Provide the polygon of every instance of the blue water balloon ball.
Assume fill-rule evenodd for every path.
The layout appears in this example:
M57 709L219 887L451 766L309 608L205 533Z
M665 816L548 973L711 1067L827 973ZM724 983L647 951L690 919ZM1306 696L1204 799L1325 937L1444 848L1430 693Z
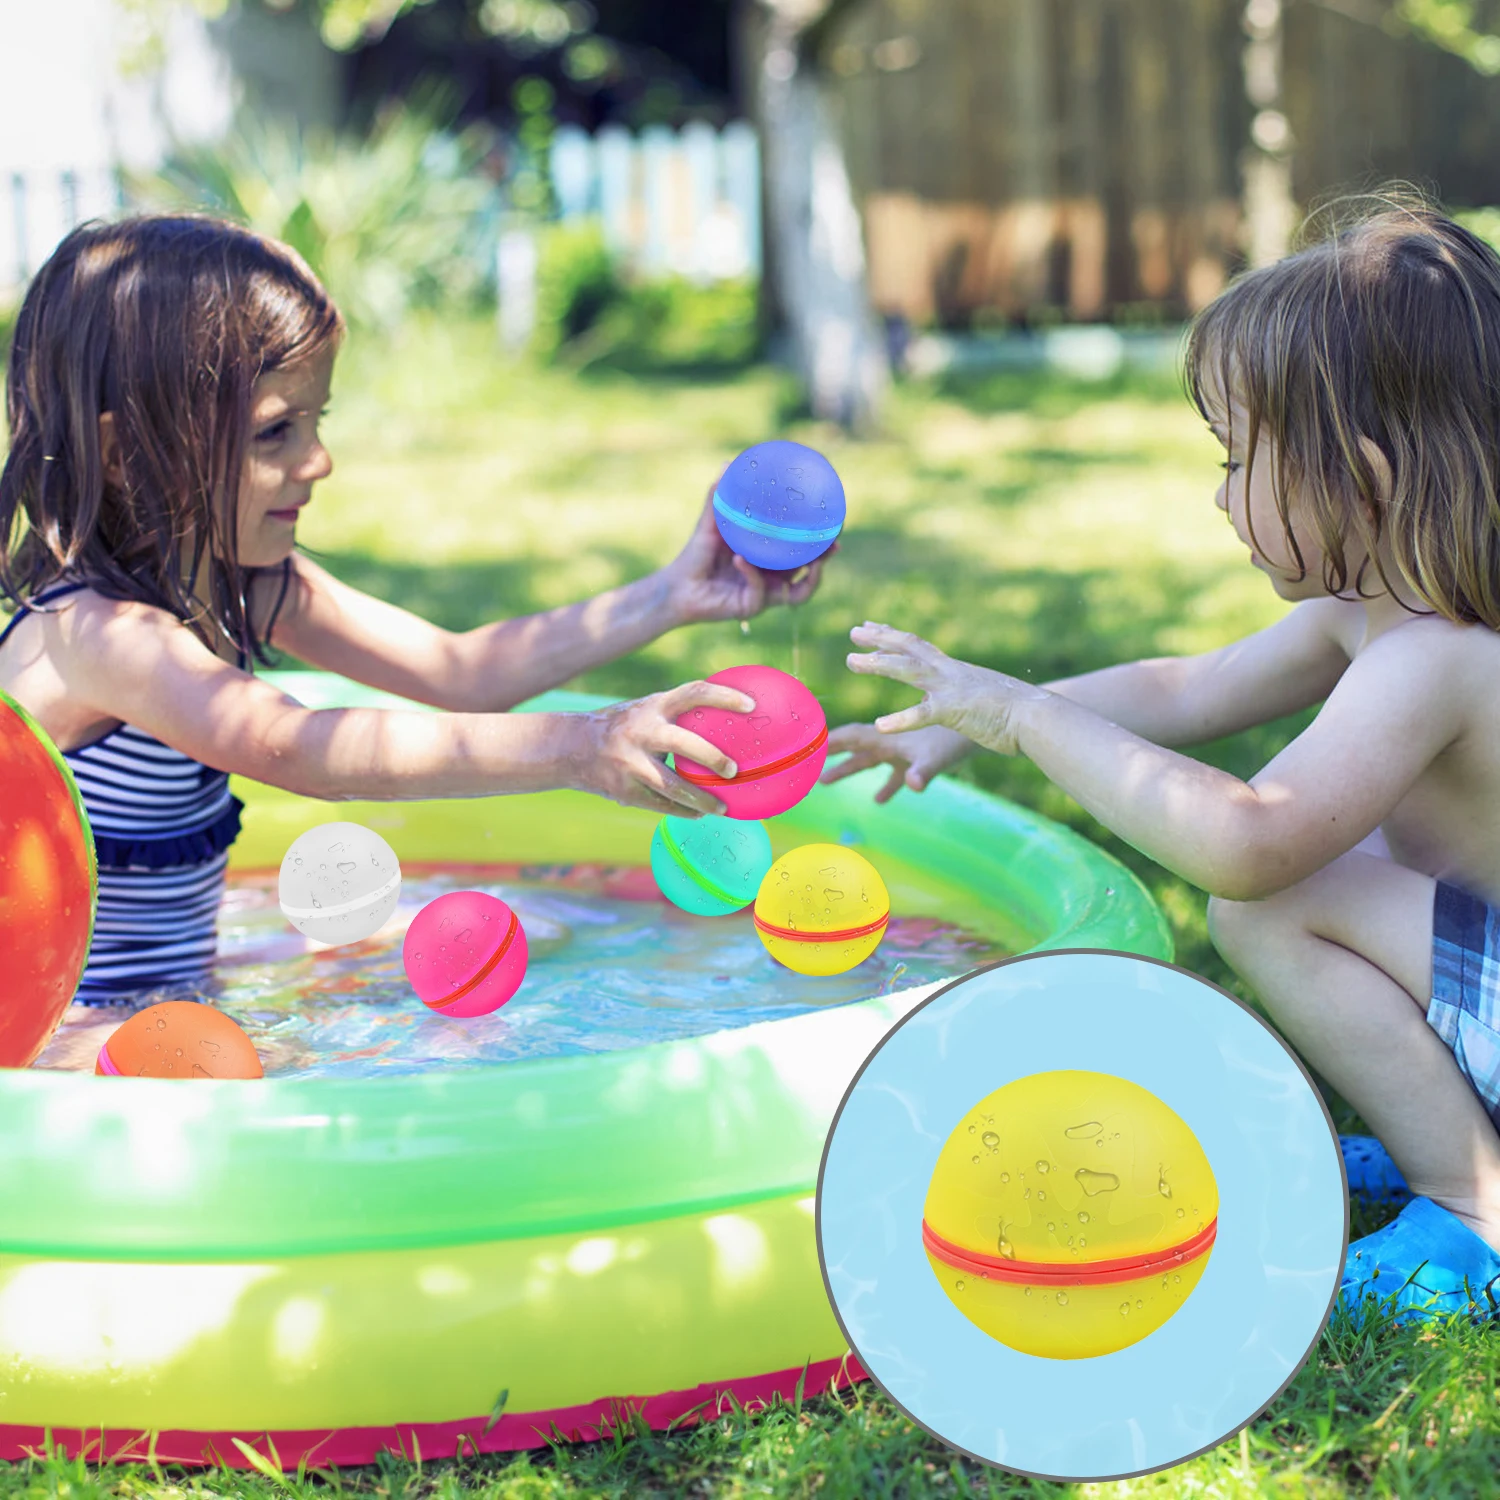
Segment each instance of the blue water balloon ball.
M690 819L663 817L654 834L650 851L651 870L662 894L677 907L694 915L727 915L751 904L773 862L771 840L762 822L717 816Z
M746 449L728 466L714 493L714 509L719 531L727 544L756 567L771 570L791 570L812 562L830 547L845 523L846 505L843 487L833 466L817 451L796 442L775 439Z

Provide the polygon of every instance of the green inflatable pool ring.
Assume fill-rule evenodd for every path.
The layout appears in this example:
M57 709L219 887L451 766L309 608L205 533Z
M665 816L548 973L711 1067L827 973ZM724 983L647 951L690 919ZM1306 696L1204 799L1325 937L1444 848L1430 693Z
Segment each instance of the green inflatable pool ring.
M187 1084L0 1069L0 1458L16 1460L51 1436L74 1452L192 1463L350 1464L371 1461L381 1449L430 1459L602 1435L630 1408L658 1427L714 1412L731 1392L741 1404L860 1376L828 1303L815 1250L814 1191L825 1136L847 1084L885 1032L940 984L694 1038L615 1051L389 1078L297 1078ZM768 826L776 855L809 841L849 842L879 867L899 915L937 915L993 937L1012 951L1102 947L1170 959L1167 926L1143 886L1119 863L1056 823L948 779L876 806L883 769L820 788ZM428 803L320 803L256 785L236 785L247 806L233 867L273 870L296 835L333 817L366 823L389 841L404 864L646 865L656 816L576 792ZM321 673L267 674L308 706L413 706ZM585 711L609 700L550 692L517 711Z

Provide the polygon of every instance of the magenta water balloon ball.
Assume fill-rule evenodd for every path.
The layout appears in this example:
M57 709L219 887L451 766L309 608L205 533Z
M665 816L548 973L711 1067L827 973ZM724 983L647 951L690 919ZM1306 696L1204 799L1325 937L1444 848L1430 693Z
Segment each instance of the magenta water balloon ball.
M405 973L422 1002L444 1016L467 1018L491 1013L513 997L525 976L528 960L527 937L516 913L501 899L479 891L456 891L439 896L422 908L409 926L402 949Z

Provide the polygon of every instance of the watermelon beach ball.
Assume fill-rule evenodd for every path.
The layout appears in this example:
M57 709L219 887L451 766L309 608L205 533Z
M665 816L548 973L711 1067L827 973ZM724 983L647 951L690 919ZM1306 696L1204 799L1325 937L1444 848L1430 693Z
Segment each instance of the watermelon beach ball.
M688 819L667 816L657 826L650 849L651 870L661 893L673 904L690 914L710 916L726 915L750 905L773 861L771 838L762 823L716 816Z
M708 707L691 709L677 718L677 725L692 731L733 758L738 773L728 780L687 757L673 755L676 774L722 800L729 818L755 821L776 816L798 804L815 786L827 757L827 731L825 713L813 693L794 677L769 666L751 665L729 668L710 676L705 681L729 685L750 697L756 706L747 714Z
M727 467L715 490L713 500L716 521L725 543L756 567L773 570L796 569L820 557L838 536L845 520L846 504L842 485L830 462L815 450L791 441L773 440L748 448Z
M807 844L794 849L773 864L763 880L754 905L755 929L770 956L794 972L811 976L828 976L845 972L874 954L886 931L890 913L889 894L878 871L863 856L840 844Z
M1095 1357L1128 1347L1156 1331L1184 1305L1205 1271L1217 1233L1218 1193L1209 1161L1191 1128L1155 1094L1124 1078L1079 1069L1029 1074L985 1096L961 1118L939 1154L925 1201L921 1234L931 1270L953 1305L983 1333L1023 1353L1057 1360Z
M403 962L406 976L423 1003L440 1014L461 1019L489 1014L513 997L525 976L528 960L526 934L515 912L502 900L487 893L469 890L446 893L425 905L413 920L403 942Z
M247 1033L236 1022L209 1004L192 1001L166 1001L136 1012L112 1033L96 1057L95 1075L185 1079L258 1079L264 1076L261 1060Z

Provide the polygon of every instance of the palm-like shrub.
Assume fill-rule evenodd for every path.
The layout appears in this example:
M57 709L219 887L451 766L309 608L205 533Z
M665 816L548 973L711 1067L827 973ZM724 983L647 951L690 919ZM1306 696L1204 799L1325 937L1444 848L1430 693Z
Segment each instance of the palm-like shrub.
M159 173L132 181L131 196L145 207L197 209L221 214L295 247L321 277L351 323L389 329L414 307L464 304L480 300L492 286L493 244L501 204L499 187L481 168L492 149L492 136L482 127L455 132L441 99L429 93L385 111L365 136L307 130L279 118L246 118L220 145L179 149Z

